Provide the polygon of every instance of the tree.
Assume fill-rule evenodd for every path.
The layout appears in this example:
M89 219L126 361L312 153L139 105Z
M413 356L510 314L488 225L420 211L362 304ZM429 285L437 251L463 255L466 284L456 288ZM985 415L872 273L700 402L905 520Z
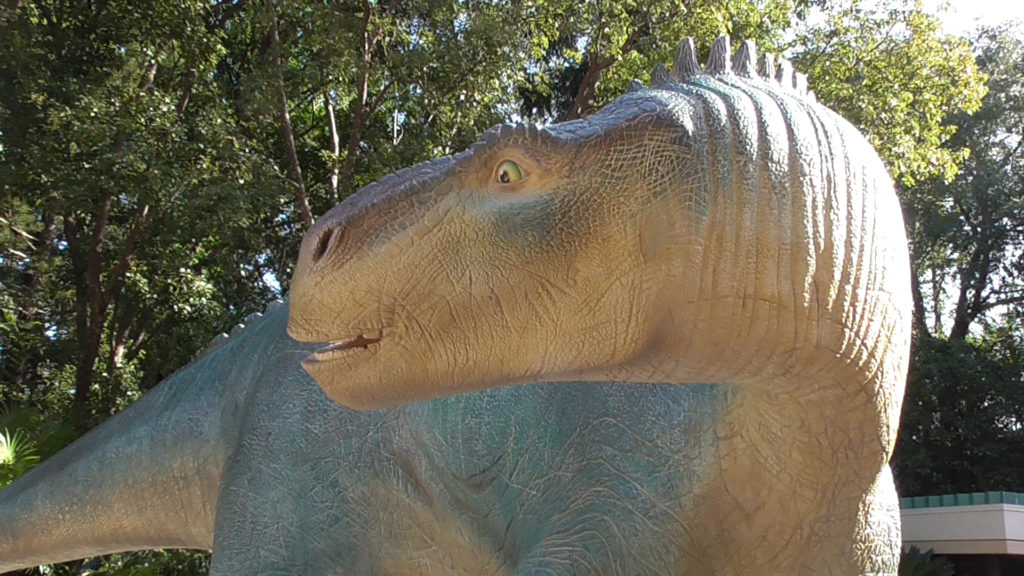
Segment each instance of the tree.
M848 0L800 30L792 46L794 63L807 75L818 98L861 129L876 148L897 183L905 189L924 179L935 177L949 179L955 175L967 153L964 149L948 142L958 129L949 120L954 113L969 114L977 109L985 90L983 78L974 62L969 44L962 39L941 33L939 19L923 11L921 1L891 0L877 4Z
M20 337L3 344L3 369L15 384L4 396L38 401L47 388L28 381L41 378L47 385L71 377L76 420L83 428L93 421L89 413L102 408L91 404L99 379L112 385L131 373L126 364L141 357L143 342L154 334L150 314L137 314L152 296L147 278L166 278L168 290L185 283L200 263L188 260L198 247L218 244L217 232L195 220L203 205L224 201L225 182L244 182L260 172L258 159L248 155L233 130L230 110L223 107L212 71L222 48L219 39L224 7L198 2L171 5L109 2L96 5L45 1L21 4L3 14L5 40L1 46L0 77L7 88L0 96L0 132L3 136L0 179L0 215L6 225L4 271L6 333ZM44 350L27 351L21 338L27 336ZM138 276L139 267L159 267L154 276ZM139 262L140 254L156 252L163 257ZM251 210L229 213L243 219Z
M1024 468L1024 431L1020 425L1024 420L1024 352L1020 338L1005 332L988 335L983 339L950 340L928 336L917 336L897 447L892 461L900 495L907 496L998 490L1016 491L1020 489L1020 475Z
M974 42L978 67L989 76L989 91L977 113L953 115L950 122L960 128L947 146L969 151L960 173L950 181L933 177L905 191L903 199L913 249L915 344L900 438L893 461L900 490L906 495L983 490L1019 490L1024 461L1021 456L1024 443L1024 337L1019 320L1024 316L1024 263L1024 143L1024 36L1019 28L981 29Z
M648 79L656 63L670 61L672 53L682 38L689 36L699 40L699 49L707 53L714 39L723 34L733 38L754 40L765 50L776 50L792 19L803 17L811 6L826 3L812 0L748 0L724 3L705 0L640 2L567 2L557 1L537 3L525 14L530 23L530 72L524 76L519 87L521 102L519 112L522 116L543 121L575 119L593 112L623 93L631 79Z
M80 432L116 411L194 356L206 341L286 287L304 224L341 196L389 171L466 145L514 106L511 70L523 67L522 30L504 25L505 6L436 5L430 2L317 4L233 1L175 4L123 2L83 3L42 0L14 3L0 11L0 226L0 402L33 407L50 420L74 419ZM51 437L31 417L2 437L16 440L18 471L23 470L25 447ZM151 561L120 558L100 571L160 570ZM345 155L327 139L350 142ZM350 65L362 71L354 85Z
M956 114L950 121L960 129L949 141L949 148L966 150L969 155L957 177L949 181L933 179L908 191L905 202L915 253L915 272L920 281L915 297L916 317L920 331L934 335L943 335L951 340L964 340L974 327L986 329L1001 324L1007 313L1018 310L1024 299L1024 266L1020 258L1024 244L1024 129L1024 39L1019 28L981 29L976 40L978 65L989 77L989 91L980 110L973 114Z

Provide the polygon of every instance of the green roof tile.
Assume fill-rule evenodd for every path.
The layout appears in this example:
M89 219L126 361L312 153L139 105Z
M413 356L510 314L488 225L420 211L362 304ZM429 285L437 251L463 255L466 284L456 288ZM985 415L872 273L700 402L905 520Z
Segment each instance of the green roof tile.
M981 492L907 497L900 498L900 508L905 509L912 509L991 504L1001 504L1024 505L1024 494L1014 492L990 491Z

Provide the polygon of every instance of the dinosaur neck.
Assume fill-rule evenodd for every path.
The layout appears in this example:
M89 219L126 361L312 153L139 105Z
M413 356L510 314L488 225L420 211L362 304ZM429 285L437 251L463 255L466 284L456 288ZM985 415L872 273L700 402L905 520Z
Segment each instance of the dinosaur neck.
M222 467L235 441L227 436L232 415L237 413L246 386L239 386L237 351L227 346L176 373L143 398L0 492L0 573L20 568L128 550L169 547L210 549L212 542L215 510Z
M711 567L710 573L722 573L740 566L738 573L787 573L786 567L801 566L801 573L857 573L871 559L863 557L862 527L879 523L879 506L895 505L896 497L887 465L892 447L884 429L892 416L880 412L874 385L857 385L839 370L837 375L819 374L817 378L781 379L756 385L734 386L720 426L719 465L723 471L696 494L693 516L699 524L691 530L694 549L706 551L708 559L731 559L732 564ZM811 529L802 531L781 519L800 516ZM899 531L898 523L883 529ZM832 565L819 565L826 557ZM831 551L826 546L842 546Z

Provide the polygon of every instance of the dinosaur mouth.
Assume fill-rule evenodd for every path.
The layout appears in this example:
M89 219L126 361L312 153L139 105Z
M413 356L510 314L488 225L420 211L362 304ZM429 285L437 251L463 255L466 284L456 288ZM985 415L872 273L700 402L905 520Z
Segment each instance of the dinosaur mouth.
M379 343L382 339L382 335L375 338L371 337L369 338L361 334L351 340L335 341L324 347L317 350L303 361L306 363L317 363L330 361L335 359L351 350L358 349L368 349L371 345Z

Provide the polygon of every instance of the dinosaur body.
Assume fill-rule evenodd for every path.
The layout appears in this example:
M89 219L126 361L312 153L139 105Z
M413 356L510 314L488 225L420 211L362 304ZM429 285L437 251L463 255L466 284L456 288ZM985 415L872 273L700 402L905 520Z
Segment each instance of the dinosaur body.
M844 121L782 83L756 77L750 45L730 64L728 43L720 39L705 70L695 64L692 43L682 44L672 73L656 69L651 90L638 87L591 118L547 128L503 127L492 131L471 151L399 172L358 193L323 217L305 239L288 310L280 307L55 458L0 493L0 570L84 555L162 545L213 547L212 574L896 574L900 522L887 462L894 442L909 342L909 269L899 209L885 170L868 144ZM133 525L114 531L103 506L116 498L145 505L148 490L162 495L137 511ZM114 469L101 492L85 488L84 478L103 475L97 462ZM137 464L114 466L130 451L140 455ZM36 545L33 536L55 528L55 537ZM71 521L91 526L75 537Z
M664 386L641 389L617 385L539 385L501 389L379 411L355 412L332 404L311 382L296 379L254 395L250 411L261 416L243 426L243 441L223 480L212 568L215 574L555 574L665 574L693 562L674 541L681 529L678 504L695 488L714 449L714 418L724 405L724 395L714 387L685 388Z
M212 574L618 574L663 574L695 562L674 542L685 529L681 505L700 482L715 451L714 425L726 402L723 391L713 386L537 385L501 389L372 412L353 412L330 401L299 366L311 349L286 337L287 307L279 307L246 328L239 336L183 371L59 455L0 493L0 571L116 551L160 547L213 548Z

